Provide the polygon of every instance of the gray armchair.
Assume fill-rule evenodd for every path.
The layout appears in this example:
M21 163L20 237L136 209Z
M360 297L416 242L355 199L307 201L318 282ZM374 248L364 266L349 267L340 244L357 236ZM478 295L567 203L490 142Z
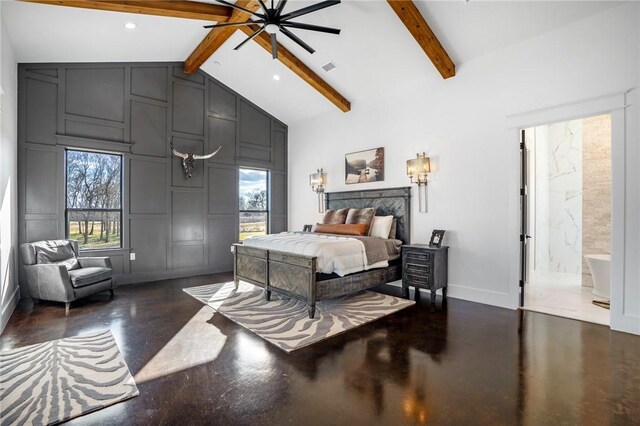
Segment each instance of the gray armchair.
M72 301L109 289L112 297L114 295L115 283L113 279L111 263L109 257L78 257L78 242L74 240L49 240L22 244L20 248L21 258L24 266L28 290L35 303L38 299L61 302L65 303L67 314Z

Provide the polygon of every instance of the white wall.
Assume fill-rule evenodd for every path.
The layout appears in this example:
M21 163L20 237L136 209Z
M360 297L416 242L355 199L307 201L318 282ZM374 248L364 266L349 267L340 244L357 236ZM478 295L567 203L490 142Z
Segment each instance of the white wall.
M434 170L428 190L428 213L420 214L413 202L412 241L427 242L432 229L447 229L445 243L451 246L449 292L450 296L512 308L517 307L517 256L518 202L518 140L508 128L505 117L521 112L543 108L630 89L639 85L639 4L631 2L567 26L458 65L457 77L428 86L421 80L395 80L393 75L384 76L368 97L353 100L352 111L346 114L334 112L289 125L289 229L298 229L316 219L316 200L308 185L308 174L321 166L329 173L328 191L403 186L410 184L405 175L405 161L423 150L430 154ZM379 146L386 147L386 182L346 187L343 182L344 153ZM627 180L636 178L626 187L627 217L637 219L640 215L638 183L638 112L633 107L627 109ZM636 257L625 271L625 314L628 320L624 329L640 333L640 267ZM632 225L625 244L626 257L637 256L640 237L638 225Z
M5 24L0 18L0 84L4 92L0 97L0 233L0 307L1 311L0 328L0 334L19 300L19 289L17 279L17 136L17 65L12 44L7 33ZM0 15L2 5L0 0Z

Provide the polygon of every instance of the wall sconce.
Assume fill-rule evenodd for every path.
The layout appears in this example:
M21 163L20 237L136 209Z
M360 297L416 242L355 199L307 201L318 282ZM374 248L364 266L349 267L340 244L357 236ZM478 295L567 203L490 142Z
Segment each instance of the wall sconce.
M407 170L407 176L410 177L411 182L418 185L419 205L419 211L424 213L426 210L426 196L427 178L428 174L431 170L429 156L428 158L424 152L422 154L418 153L417 158L413 159L407 160L406 164Z
M322 168L317 170L317 172L310 175L309 180L310 185L313 191L317 193L318 199L318 208L320 213L324 213L325 211L324 192L327 181L327 175Z

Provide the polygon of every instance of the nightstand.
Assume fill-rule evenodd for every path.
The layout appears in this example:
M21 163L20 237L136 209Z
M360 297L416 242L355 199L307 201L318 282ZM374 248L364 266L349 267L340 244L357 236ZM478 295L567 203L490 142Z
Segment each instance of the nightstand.
M444 246L437 248L425 244L402 245L402 281L403 297L409 298L409 287L414 286L416 293L421 288L426 289L431 291L431 302L435 302L436 294L436 290L442 289L443 298L446 298L447 285L448 279L448 247Z

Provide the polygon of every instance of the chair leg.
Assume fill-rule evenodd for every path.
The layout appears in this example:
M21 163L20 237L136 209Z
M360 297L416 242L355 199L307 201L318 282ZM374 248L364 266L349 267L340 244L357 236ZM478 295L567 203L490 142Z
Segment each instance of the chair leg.
M65 315L68 315L69 313L71 302L65 302Z
M110 297L113 298L114 298L115 295L114 290L115 289L111 289L109 290L110 294Z

